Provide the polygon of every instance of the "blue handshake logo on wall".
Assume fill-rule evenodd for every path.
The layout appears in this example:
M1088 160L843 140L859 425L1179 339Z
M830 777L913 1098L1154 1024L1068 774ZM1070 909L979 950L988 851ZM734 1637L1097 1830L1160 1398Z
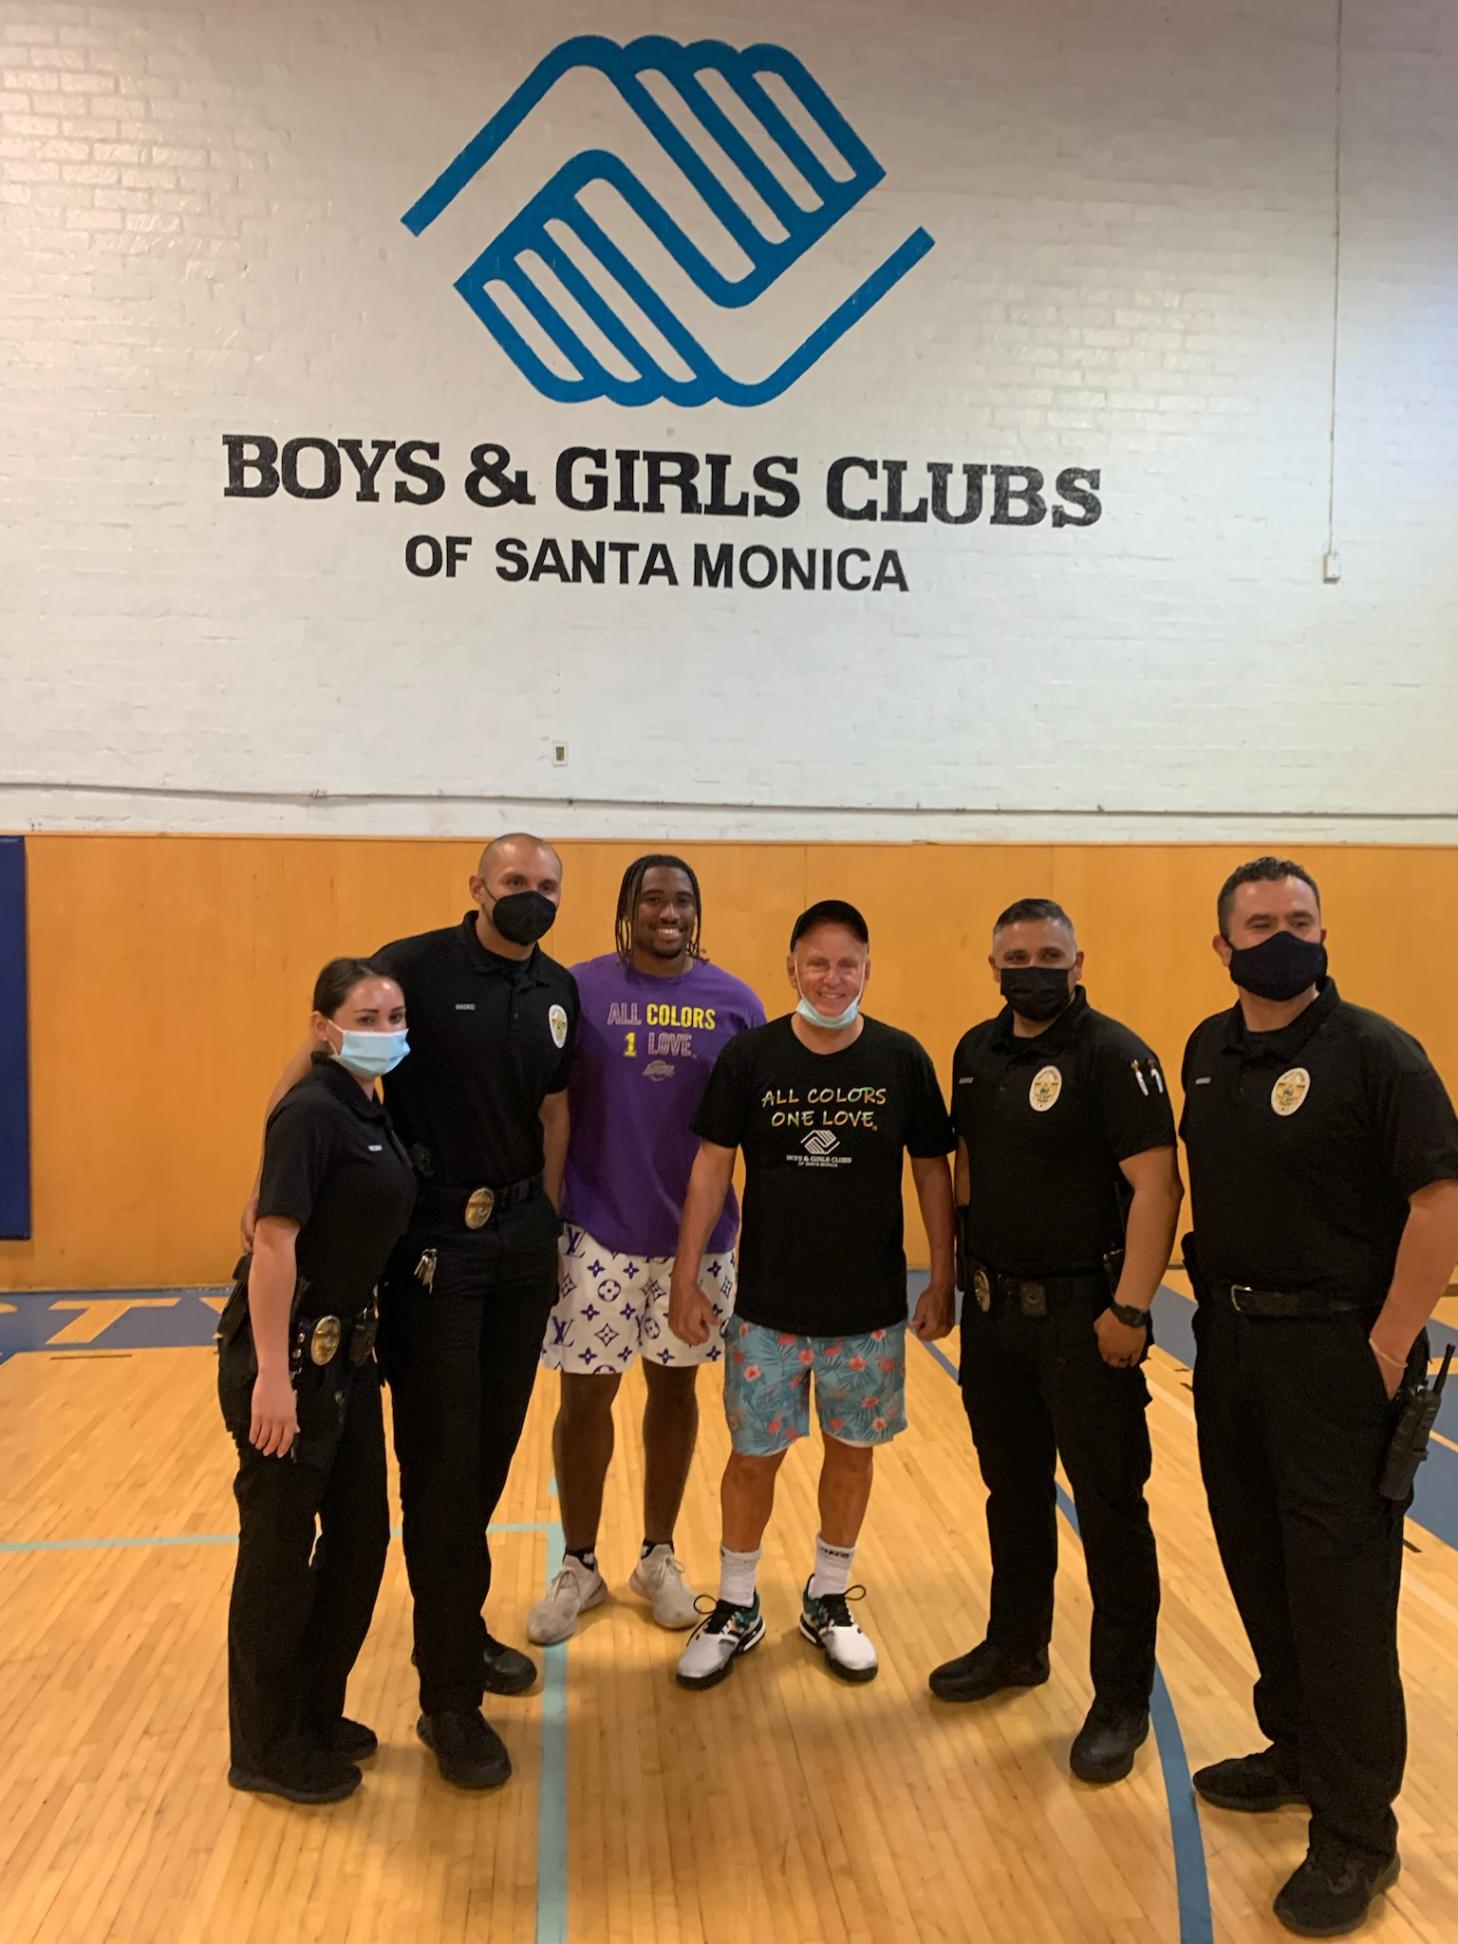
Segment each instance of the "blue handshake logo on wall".
M586 147L564 163L457 278L455 287L530 383L549 399L569 403L606 398L618 404L759 405L781 396L933 247L932 236L919 227L761 380L745 382L732 378L583 201L598 183L614 189L726 324L754 305L883 179L885 171L798 59L782 48L760 43L740 51L713 39L684 44L655 35L620 44L599 36L578 36L559 44L497 111L402 218L419 237L493 160L559 80L578 69L602 73L662 152L670 169L731 241L747 266L733 276L716 267L633 168L609 149ZM521 326L528 322L540 336L534 346Z

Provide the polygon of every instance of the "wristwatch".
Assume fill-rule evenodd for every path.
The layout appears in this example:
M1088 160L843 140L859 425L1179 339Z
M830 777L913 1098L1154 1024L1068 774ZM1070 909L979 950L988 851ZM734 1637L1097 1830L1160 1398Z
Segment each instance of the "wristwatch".
M1149 1310L1111 1300L1108 1308L1117 1320L1129 1327L1149 1328L1150 1320Z

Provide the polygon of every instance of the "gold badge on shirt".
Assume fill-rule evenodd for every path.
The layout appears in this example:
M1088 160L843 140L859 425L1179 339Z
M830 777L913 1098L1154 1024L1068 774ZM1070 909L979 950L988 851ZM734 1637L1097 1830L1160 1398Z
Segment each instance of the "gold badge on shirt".
M559 1050L565 1046L568 1030L568 1019L564 1008L558 1004L553 1004L549 1009L548 1022L553 1042Z
M1049 1065L1039 1070L1032 1080L1029 1093L1030 1104L1035 1112L1045 1112L1055 1104L1061 1094L1062 1072L1055 1066Z
M1307 1097L1311 1084L1310 1074L1303 1066L1286 1070L1274 1083L1271 1094L1271 1105L1274 1112L1280 1117L1288 1117L1298 1111Z

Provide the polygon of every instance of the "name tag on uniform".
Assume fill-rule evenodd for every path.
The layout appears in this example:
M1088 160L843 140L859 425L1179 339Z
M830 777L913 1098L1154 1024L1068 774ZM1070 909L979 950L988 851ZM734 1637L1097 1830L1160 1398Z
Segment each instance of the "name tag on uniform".
M457 1011L474 1011L476 1007L474 1002L457 1002L454 1008Z
M368 1151L371 1153L379 1153L383 1151L383 1144L368 1144Z
M1196 1077L1194 1084L1198 1087L1211 1084L1211 1076Z

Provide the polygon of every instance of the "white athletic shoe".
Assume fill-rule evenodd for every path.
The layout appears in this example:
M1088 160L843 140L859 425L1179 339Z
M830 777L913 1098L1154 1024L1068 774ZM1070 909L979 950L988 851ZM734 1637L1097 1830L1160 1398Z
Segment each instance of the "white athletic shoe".
M578 1558L568 1555L544 1597L529 1612L526 1631L529 1640L539 1646L561 1643L574 1633L579 1615L601 1603L607 1597L607 1586L600 1573L586 1567Z
M868 1682L878 1673L878 1658L874 1644L851 1617L847 1600L864 1597L864 1587L849 1588L847 1594L812 1596L808 1580L803 1597L800 1631L805 1638L824 1652L829 1666L836 1675L849 1682Z
M683 1686L697 1689L711 1687L729 1675L736 1657L749 1651L763 1639L765 1630L757 1594L751 1607L736 1607L722 1600L716 1601L712 1610L691 1635L678 1663L677 1680Z
M630 1590L651 1603L653 1618L662 1628L680 1630L693 1626L699 1617L694 1590L686 1584L682 1564L668 1545L658 1545L641 1558L630 1579Z

